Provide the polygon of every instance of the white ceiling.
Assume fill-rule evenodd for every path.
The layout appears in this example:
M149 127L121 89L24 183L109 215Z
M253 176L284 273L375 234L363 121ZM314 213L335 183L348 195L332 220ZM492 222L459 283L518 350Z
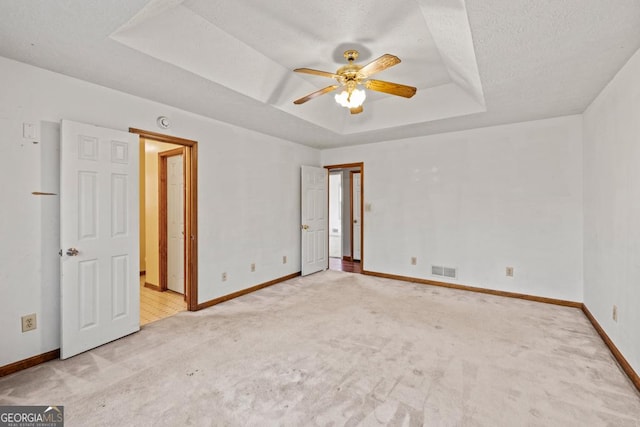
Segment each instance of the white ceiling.
M304 2L297 0L274 0L263 2L251 0L0 0L0 55L187 110L202 115L314 147L323 148L381 141L535 119L581 113L640 45L640 0L367 0ZM291 101L333 83L327 78L293 73L292 68L307 67L333 72L345 63L342 52L352 47L362 52L358 62L364 64L388 52L401 58L402 62L374 77L418 87L417 95L410 99L369 92L362 114L352 115L334 102L331 93L297 106Z

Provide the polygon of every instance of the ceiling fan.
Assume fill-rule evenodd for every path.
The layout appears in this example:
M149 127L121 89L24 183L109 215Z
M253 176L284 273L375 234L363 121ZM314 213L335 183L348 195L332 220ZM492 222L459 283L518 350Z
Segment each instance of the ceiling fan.
M357 88L358 85L362 85L367 89L407 98L411 98L417 91L415 87L378 80L369 79L369 77L401 62L399 58L393 55L386 54L363 66L354 63L359 54L357 50L348 50L343 53L349 64L340 68L334 73L305 68L298 68L293 71L336 79L339 84L328 86L294 101L294 104L302 104L312 99L342 87L343 91L335 96L336 102L345 107L350 109L351 114L357 114L363 111L362 104L366 96L365 91Z

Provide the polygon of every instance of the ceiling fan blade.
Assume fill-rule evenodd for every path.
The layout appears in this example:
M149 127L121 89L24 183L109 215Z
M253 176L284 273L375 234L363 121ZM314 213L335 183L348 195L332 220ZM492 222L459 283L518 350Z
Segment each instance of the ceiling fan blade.
M400 84L377 80L369 80L364 83L366 88L376 91L407 98L411 98L416 92L418 90L414 87L409 86Z
M307 68L299 68L292 70L295 72L303 73L321 76L323 77L334 78L338 78L339 76L333 73Z
M339 87L338 85L331 85L307 95L299 99L294 101L294 104L301 104L319 96L332 91Z
M365 78L374 74L380 72L401 62L399 58L393 55L385 54L373 61L364 66L359 70L359 74L362 74L363 78Z

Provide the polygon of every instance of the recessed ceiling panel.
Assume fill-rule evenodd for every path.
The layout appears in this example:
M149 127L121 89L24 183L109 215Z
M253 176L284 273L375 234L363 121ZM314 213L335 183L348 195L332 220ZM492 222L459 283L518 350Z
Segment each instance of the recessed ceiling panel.
M451 81L447 70L442 61L418 3L414 0L355 0L351 1L335 0L312 2L302 2L298 0L284 0L261 2L246 0L225 1L187 0L184 5L229 34L289 69L304 67L333 71L347 62L342 55L344 50L363 48L358 62L366 63L386 53L394 54L403 60L405 67L395 67L385 72L385 78L414 86L420 89L447 83Z
M340 1L309 3L281 0L264 3L241 0L232 2L220 1L189 0L180 3L175 0L157 0L151 2L125 25L111 35L112 39L153 57L183 69L304 120L339 134L349 134L457 116L482 111L482 103L460 93L466 89L461 73L450 74L461 61L457 52L441 52L423 14L430 5L410 0L394 2L394 13L390 15L388 2L357 0L346 4ZM374 78L417 87L419 94L410 100L369 90L365 106L368 119L351 118L348 109L338 108L333 99L335 92L301 105L293 105L293 100L336 83L333 79L313 75L292 73L294 68L305 67L318 69L332 73L348 62L344 57L336 63L337 49L356 48L363 52L356 62L363 65L386 53L400 57L402 62L377 74ZM463 47L472 52L465 12L463 7L456 13L463 16L455 24L465 26L454 43L447 43L452 50ZM336 7L342 7L342 13L335 15ZM458 58L458 63L451 64L450 57ZM444 92L445 103L439 102ZM470 68L477 71L474 63Z

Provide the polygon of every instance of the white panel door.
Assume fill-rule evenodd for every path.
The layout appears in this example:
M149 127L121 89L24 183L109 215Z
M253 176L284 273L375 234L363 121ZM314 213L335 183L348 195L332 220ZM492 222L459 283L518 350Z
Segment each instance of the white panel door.
M353 209L352 213L353 229L352 256L354 260L361 260L361 229L362 225L361 214L361 172L352 173L352 193L353 197L352 202Z
M301 231L301 257L302 263L301 272L303 276L328 269L328 173L327 169L308 166L302 166L301 177L301 218L302 222Z
M61 359L67 358L139 330L139 183L139 140L137 135L90 125L63 120L61 128L61 162L60 203L61 213L60 228L62 249L61 254Z
M184 183L184 171L183 154L167 157L167 273L167 288L183 295L184 291L184 257L185 253L184 248L185 243L184 202L184 196L185 192Z

